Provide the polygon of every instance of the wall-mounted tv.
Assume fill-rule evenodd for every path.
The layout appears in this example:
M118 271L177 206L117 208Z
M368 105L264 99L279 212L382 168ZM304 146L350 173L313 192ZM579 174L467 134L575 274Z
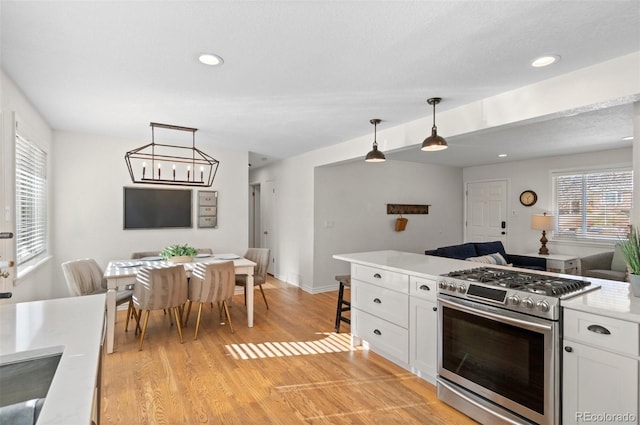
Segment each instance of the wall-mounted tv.
M159 189L124 187L124 229L147 229L170 228L192 228L192 189Z

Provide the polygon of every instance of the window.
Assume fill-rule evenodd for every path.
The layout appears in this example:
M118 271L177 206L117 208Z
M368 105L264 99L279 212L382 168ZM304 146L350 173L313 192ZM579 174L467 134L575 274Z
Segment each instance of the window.
M555 199L555 213L557 217L557 229L555 237L559 239L578 239L598 241L616 241L627 236L629 229L633 190L633 174L632 169L621 169L595 170L583 172L554 173L553 180Z
M47 154L34 143L16 133L16 257L16 261L18 266L46 252L47 246L47 175L46 170Z

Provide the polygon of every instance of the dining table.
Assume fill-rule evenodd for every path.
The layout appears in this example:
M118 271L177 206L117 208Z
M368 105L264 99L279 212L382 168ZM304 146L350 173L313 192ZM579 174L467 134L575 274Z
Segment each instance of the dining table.
M254 268L257 263L235 254L198 254L191 262L175 263L165 260L160 256L146 257L139 259L117 260L110 261L104 273L104 277L107 282L106 309L107 316L106 325L106 353L113 353L114 345L116 310L116 296L117 290L129 289L135 286L137 272L144 267L160 268L178 264L183 264L188 277L197 264L226 261L233 261L236 275L246 275L246 292L247 326L253 328L254 286Z

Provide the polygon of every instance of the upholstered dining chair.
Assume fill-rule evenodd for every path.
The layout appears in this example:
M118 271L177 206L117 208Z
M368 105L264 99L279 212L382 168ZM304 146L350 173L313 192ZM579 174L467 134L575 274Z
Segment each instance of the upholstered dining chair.
M107 293L107 284L102 270L95 259L83 259L73 260L62 263L62 268L66 283L72 296L79 296L103 293ZM129 320L132 315L138 320L132 301L133 289L117 290L116 297L116 306L128 302L128 309L125 330L127 329Z
M175 316L176 325L179 335L181 344L183 341L181 320L182 322L181 310L188 298L188 284L186 272L183 265L176 265L162 268L143 267L139 270L136 276L136 284L133 291L133 301L134 307L140 310L139 317L142 318L142 311L145 311L145 315L140 338L139 350L141 350L146 332L150 313L151 310L172 310Z
M228 306L227 300L233 296L235 285L235 268L232 260L224 262L212 263L206 264L202 263L197 265L193 270L189 282L189 292L186 316L185 321L185 327L188 320L192 303L195 302L199 303L194 339L197 339L201 318L203 304L208 303L217 303L221 322L223 324L222 320L223 309L228 321L231 333L234 333Z
M270 258L270 250L267 248L250 248L244 253L244 258L248 259L256 263L254 270L254 285L259 287L267 309L269 309L268 303L262 286L266 281L267 274ZM237 275L235 281L237 286L244 286L244 291L245 305L246 303L246 283L247 275Z

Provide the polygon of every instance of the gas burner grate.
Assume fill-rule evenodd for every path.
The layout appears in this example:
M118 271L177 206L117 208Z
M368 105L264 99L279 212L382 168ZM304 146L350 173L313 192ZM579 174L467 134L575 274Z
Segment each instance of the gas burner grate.
M510 289L520 290L536 294L558 297L578 291L590 285L592 282L582 280L543 275L534 273L524 272L520 270L512 270L496 269L488 267L481 267L473 269L454 271L447 274L446 276L472 282L476 282L503 287Z

